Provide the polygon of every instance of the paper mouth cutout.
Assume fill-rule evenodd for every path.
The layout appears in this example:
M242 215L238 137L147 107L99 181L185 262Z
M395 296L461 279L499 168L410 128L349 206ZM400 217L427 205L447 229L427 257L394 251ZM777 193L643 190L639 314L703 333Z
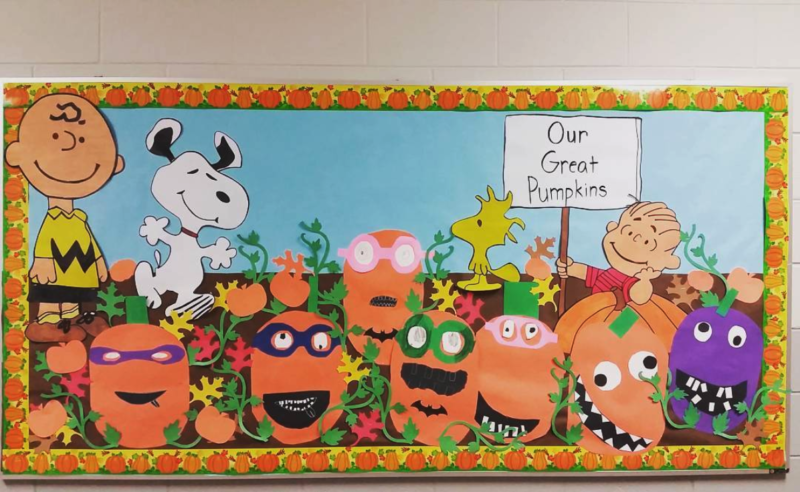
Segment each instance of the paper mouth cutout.
M370 306L379 307L385 307L392 308L396 307L397 303L397 298L383 295L373 297L370 301Z
M301 392L263 394L263 407L269 417L282 426L293 429L301 429L312 425L327 410L330 400L330 392L326 391L299 391Z
M574 395L575 401L580 405L582 413L580 418L586 428L596 435L599 439L608 445L620 451L627 452L638 452L644 450L652 443L652 439L643 438L629 433L623 430L599 411L588 394L580 376L577 381L576 389Z
M490 432L503 432L506 438L520 437L530 432L537 427L540 421L537 419L516 419L505 415L493 409L479 392L478 396L477 405L475 416L475 421L481 425L488 424L488 428Z
M686 399L700 411L710 415L715 416L732 410L734 405L745 400L747 393L747 380L732 386L725 386L715 385L689 375L681 370L676 371L676 386L686 392Z
M144 405L149 403L158 408L160 406L157 399L163 395L166 391L161 391L146 393L123 392L119 391L115 392L116 396L127 403L135 405Z
M467 373L462 370L452 372L441 369L433 368L422 364L412 363L404 363L401 370L401 377L410 389L426 389L434 391L436 394L447 396L453 395L463 390L467 382Z

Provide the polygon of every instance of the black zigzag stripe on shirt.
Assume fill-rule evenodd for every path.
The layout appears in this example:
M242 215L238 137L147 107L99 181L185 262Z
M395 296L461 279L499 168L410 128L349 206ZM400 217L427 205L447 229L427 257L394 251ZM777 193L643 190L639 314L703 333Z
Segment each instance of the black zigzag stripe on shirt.
M51 246L54 260L62 271L66 272L70 265L76 260L83 271L85 273L97 259L95 251L92 244L89 245L85 254L76 240L65 254L62 254L54 239L51 239Z

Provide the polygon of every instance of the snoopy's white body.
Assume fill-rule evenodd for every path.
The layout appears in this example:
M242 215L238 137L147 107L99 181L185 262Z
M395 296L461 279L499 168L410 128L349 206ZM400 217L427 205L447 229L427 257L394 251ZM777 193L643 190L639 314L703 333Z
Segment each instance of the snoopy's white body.
M235 142L225 135L218 132L215 141L222 157L220 163L212 165L199 153L187 152L174 159L168 147L180 136L181 125L175 120L164 119L159 121L147 137L147 144L152 153L167 156L171 162L157 171L151 187L154 196L160 204L180 220L181 231L176 235L165 230L170 222L168 218L146 217L138 233L152 246L162 242L169 247L168 257L162 262L157 251L155 271L148 262L138 263L135 273L135 281L138 294L147 298L148 307L160 308L162 294L173 291L177 296L176 302L166 308L166 315L191 311L193 318L201 317L213 307L214 299L210 293L197 294L204 277L203 259L208 258L212 269L229 268L237 252L226 238L220 237L212 244L204 247L198 242L197 233L205 227L233 230L242 223L248 211L249 202L245 189L238 183L218 170L241 166L241 155Z

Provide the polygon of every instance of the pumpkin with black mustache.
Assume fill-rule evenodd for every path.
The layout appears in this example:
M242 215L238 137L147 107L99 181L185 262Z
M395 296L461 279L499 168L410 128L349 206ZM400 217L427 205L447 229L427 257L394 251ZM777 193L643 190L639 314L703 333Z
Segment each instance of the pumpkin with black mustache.
M477 377L478 357L473 352L475 345L475 337L471 329L463 320L447 312L433 311L412 316L395 338L390 367L393 402L401 404L407 411L400 413L392 410L390 414L394 428L403 429L410 419L419 430L418 441L427 445L436 445L448 426L454 421L471 421L475 414L478 391ZM455 425L447 429L446 434L458 442L469 432L467 426Z

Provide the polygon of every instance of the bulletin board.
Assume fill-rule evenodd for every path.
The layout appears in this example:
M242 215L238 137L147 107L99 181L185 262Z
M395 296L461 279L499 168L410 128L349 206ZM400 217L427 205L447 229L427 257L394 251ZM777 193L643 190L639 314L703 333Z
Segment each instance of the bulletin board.
M641 473L781 472L787 469L789 293L789 96L787 87L684 85L465 85L459 86L230 84L90 80L80 81L11 81L3 84L3 365L2 470L5 478L156 475L160 477L431 474L506 475Z

